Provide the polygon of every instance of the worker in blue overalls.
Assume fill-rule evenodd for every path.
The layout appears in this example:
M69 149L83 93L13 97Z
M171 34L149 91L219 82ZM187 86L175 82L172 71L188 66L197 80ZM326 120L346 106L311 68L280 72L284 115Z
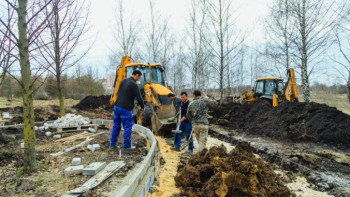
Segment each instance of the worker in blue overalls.
M117 99L115 103L114 110L113 123L113 127L111 132L110 145L110 149L116 149L117 138L119 135L121 128L121 124L123 124L124 134L123 149L131 149L136 148L131 145L131 130L134 123L132 112L132 110L134 107L134 99L136 98L137 102L141 107L143 111L144 105L143 100L141 96L140 91L136 83L140 79L142 75L139 70L134 70L131 77L122 80L119 87L117 95Z

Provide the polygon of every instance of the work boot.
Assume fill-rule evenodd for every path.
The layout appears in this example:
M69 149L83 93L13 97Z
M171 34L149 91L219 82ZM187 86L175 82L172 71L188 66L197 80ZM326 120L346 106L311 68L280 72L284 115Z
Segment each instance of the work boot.
M116 150L116 145L110 145L109 148L109 150Z
M136 148L136 146L132 146L134 145L131 146L126 148L123 148L123 150L135 150Z
M169 148L174 151L180 152L180 148L173 147Z
M184 153L191 154L193 153L193 150L188 150L190 149L186 150L186 152Z

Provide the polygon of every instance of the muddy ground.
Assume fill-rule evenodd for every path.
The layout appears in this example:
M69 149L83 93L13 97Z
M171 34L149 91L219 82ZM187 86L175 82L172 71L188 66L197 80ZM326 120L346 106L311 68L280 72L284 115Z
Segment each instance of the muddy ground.
M94 152L89 151L85 146L59 156L53 158L49 154L57 152L81 142L82 140L67 143L57 142L51 137L46 137L41 131L37 131L36 149L38 172L30 175L23 174L23 149L20 148L20 143L22 139L22 129L2 129L0 133L4 133L8 139L11 138L6 144L0 142L0 196L60 196L70 190L80 186L91 177L89 176L78 175L74 176L65 176L63 172L66 167L71 166L72 157L81 157L83 166L87 166L90 163L100 161L110 162L122 160L126 162L126 165L110 178L114 180L125 176L134 165L140 162L147 153L146 143L146 139L135 132L132 135L132 143L137 147L133 151L121 151L121 157L119 157L119 151L115 150L109 150L109 141L110 131L102 128L97 132L107 132L94 138L89 144L100 143L101 149ZM97 187L105 191L109 189L108 186L109 179ZM84 194L84 196L95 196L96 190ZM63 134L64 138L84 131ZM118 140L118 145L122 147L122 132Z
M216 124L248 134L260 136L266 136L285 141L296 142L310 142L329 145L342 149L350 149L350 116L340 111L333 107L330 107L324 104L312 103L296 103L284 102L277 107L273 108L264 102L256 102L252 104L243 104L227 103L222 105L218 108L213 110L211 115L214 117L211 121L212 124Z
M298 176L305 177L311 185L311 187L318 191L323 191L338 197L346 197L350 196L350 151L341 151L316 144L311 142L305 143L295 143L285 142L265 137L246 135L236 131L213 125L208 132L211 136L232 144L236 144L242 142L248 142L251 144L253 152L257 154L266 161L271 163L273 165L288 172L289 179L293 179ZM311 195L315 197L319 195Z
M218 196L235 196L239 197L243 196L262 197L267 197L272 196L279 197L291 196L290 190L284 185L282 180L278 175L274 173L273 169L266 163L262 159L258 158L253 154L251 146L245 142L241 142L233 149L229 153L223 145L206 149L191 156L188 161L179 165L177 174L175 178L177 186L181 187L181 193L177 196L208 196L213 197Z

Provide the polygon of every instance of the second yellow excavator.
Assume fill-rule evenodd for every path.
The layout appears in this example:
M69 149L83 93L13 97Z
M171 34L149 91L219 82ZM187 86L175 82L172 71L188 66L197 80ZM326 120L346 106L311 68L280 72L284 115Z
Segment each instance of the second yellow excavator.
M258 99L267 101L269 103L274 107L281 103L285 101L298 101L297 86L295 76L294 69L288 69L288 80L284 86L282 78L272 77L259 78L256 80L255 87L252 92L246 91L240 96L234 98L234 102L239 103L252 103Z

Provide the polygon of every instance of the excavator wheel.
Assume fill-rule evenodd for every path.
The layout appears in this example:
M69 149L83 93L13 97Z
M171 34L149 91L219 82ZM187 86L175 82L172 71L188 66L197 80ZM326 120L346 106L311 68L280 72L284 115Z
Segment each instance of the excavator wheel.
M150 105L149 104L145 104L144 109L144 110L141 117L142 121L142 126L149 127L151 127L151 118L153 114L153 112Z

